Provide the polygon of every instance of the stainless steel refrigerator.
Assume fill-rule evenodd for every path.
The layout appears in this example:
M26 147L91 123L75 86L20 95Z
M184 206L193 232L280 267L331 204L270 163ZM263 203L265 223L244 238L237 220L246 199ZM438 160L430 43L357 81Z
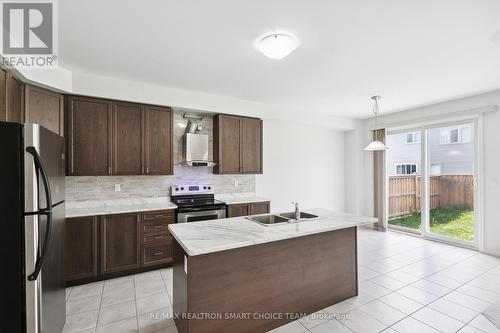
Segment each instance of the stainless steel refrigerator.
M2 332L51 333L58 333L62 331L65 321L65 298L63 257L65 174L64 151L64 138L36 124L0 123L0 211L1 227L0 231L1 271L1 295L2 309L1 314Z

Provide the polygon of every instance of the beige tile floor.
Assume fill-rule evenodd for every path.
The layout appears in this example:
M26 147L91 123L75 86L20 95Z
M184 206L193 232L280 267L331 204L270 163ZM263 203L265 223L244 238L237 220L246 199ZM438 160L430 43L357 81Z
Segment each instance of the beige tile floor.
M307 332L317 333L330 332L461 332L465 333L480 332L500 332L481 312L500 299L500 259L470 250L401 234L380 232L369 229L359 229L359 295L279 328L272 332L296 333ZM173 320L168 316L172 310L172 269L163 269L146 273L74 287L67 289L67 319L64 332L106 333L121 332L154 333L158 332L170 333L177 332Z

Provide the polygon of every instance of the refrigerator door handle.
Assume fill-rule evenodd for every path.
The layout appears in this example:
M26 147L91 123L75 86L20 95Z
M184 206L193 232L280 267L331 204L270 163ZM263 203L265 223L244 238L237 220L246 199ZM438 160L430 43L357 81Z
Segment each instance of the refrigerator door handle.
M30 146L26 148L26 151L32 155L34 159L35 169L40 171L41 176L44 187L45 194L47 205L47 207L39 210L35 212L28 212L23 215L45 215L47 218L47 225L43 246L40 252L37 256L33 273L28 276L28 281L34 281L37 279L42 267L43 263L48 247L50 241L50 237L52 225L52 202L50 184L48 180L48 176L45 168L37 151L35 147Z

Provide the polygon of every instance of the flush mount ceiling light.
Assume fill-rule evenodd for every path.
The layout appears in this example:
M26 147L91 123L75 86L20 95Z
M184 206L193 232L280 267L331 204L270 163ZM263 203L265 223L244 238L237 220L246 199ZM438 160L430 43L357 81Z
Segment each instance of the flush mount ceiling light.
M388 148L384 143L379 140L378 141L378 136L377 134L378 130L377 123L379 111L378 100L382 97L380 96L373 96L370 98L374 100L373 114L374 112L375 123L374 140L367 145L364 149L364 150L369 151L378 151L387 150Z
M298 47L299 43L296 37L291 34L287 33L274 33L265 36L259 40L258 45L259 51L267 57L273 59L281 59L287 56L291 53Z

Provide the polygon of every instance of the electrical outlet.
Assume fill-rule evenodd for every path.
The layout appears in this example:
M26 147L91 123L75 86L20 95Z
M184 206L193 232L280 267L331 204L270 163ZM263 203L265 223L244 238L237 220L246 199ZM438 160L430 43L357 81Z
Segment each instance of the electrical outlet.
M237 180L234 181L234 186L237 187L239 186L239 181Z
M115 192L120 192L121 190L121 184L117 183L119 184L115 184L114 187Z

